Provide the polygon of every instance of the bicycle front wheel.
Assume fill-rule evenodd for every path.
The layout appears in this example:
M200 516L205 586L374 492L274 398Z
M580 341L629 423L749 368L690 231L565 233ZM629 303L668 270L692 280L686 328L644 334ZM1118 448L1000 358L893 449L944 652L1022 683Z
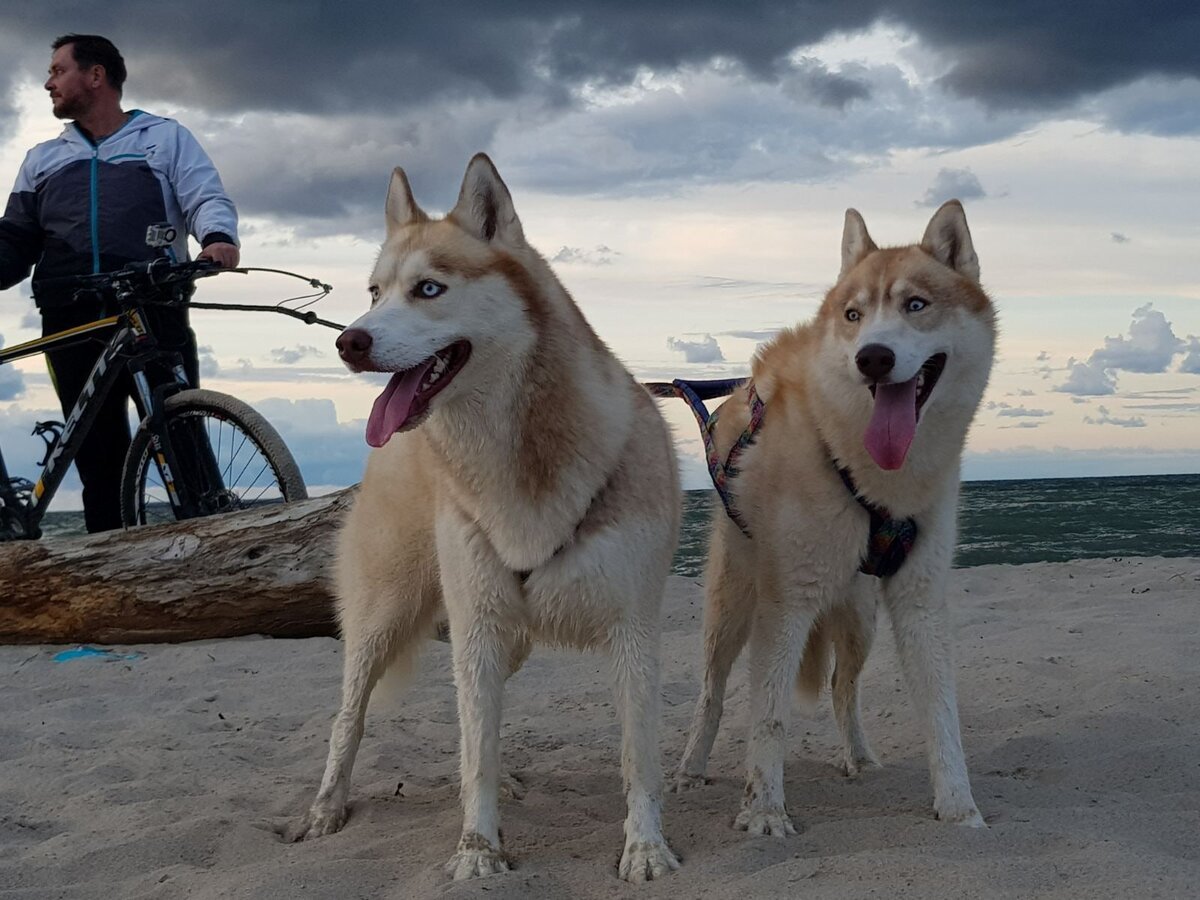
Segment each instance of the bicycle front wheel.
M228 395L202 389L189 389L172 395L165 401L165 414L176 466L171 478L183 488L193 505L193 515L205 516L276 503L290 502L307 498L307 491L298 466L276 429L249 405ZM125 462L121 491L122 523L127 527L170 522L183 515L171 500L148 427L143 422L134 436Z

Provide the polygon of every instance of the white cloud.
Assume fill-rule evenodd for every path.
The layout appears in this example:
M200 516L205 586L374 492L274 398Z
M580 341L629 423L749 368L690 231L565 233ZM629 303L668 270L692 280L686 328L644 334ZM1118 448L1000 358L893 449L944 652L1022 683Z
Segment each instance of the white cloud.
M1106 337L1104 346L1093 353L1089 361L1091 365L1107 369L1116 369L1141 373L1161 373L1167 371L1173 357L1183 349L1184 343L1174 334L1171 324L1161 311L1153 309L1151 303L1134 310L1128 336Z
M690 363L716 363L725 361L723 354L718 343L711 334L705 334L701 340L691 341L668 337L667 346L669 350L683 353L686 361Z
M1152 304L1146 304L1134 310L1128 336L1121 335L1105 337L1104 346L1094 350L1087 362L1068 361L1069 376L1066 382L1056 387L1056 391L1074 394L1095 396L1113 394L1116 389L1116 372L1121 371L1149 374L1159 374L1167 372L1174 357L1187 351L1184 363L1190 365L1192 361L1191 346L1175 335L1171 324L1162 312L1153 308Z
M1127 418L1113 417L1106 406L1098 406L1099 417L1084 416L1082 421L1087 424L1098 425L1111 425L1126 428L1137 428L1146 427L1146 422L1140 415Z
M1002 417L1029 418L1040 418L1052 416L1053 412L1041 409L1032 409L1022 406L1013 408L1004 408L997 414Z
M323 357L325 353L312 345L297 345L291 348L285 347L273 348L270 352L272 360L285 365L290 365L314 357Z
M9 363L0 367L0 400L13 400L23 395L26 389L22 373ZM0 349L4 346L4 337L0 334Z
M1071 358L1067 364L1069 375L1066 382L1054 388L1055 391L1079 395L1092 396L1109 395L1115 393L1116 387L1115 378L1106 372L1103 368L1094 366L1085 362L1077 362Z
M605 245L600 245L591 250L585 250L564 245L551 257L549 261L556 264L580 264L598 266L605 266L613 264L613 257L620 255L618 251L613 250Z
M1184 350L1185 354L1183 359L1180 364L1179 371L1183 373L1196 374L1200 374L1200 338L1189 335L1189 341Z
M219 362L211 346L198 346L199 370L202 379L211 378L215 378L221 374Z
M920 206L936 207L951 199L963 201L981 199L987 196L977 176L969 169L953 169L943 168L938 173L932 186L927 189L923 198L916 203Z

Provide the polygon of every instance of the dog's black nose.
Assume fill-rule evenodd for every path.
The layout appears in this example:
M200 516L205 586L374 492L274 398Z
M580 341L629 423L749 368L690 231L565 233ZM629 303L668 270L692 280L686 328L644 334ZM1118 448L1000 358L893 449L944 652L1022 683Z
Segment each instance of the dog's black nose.
M878 382L889 375L895 364L895 356L893 351L887 346L880 344L870 344L860 349L856 355L856 366L864 376Z
M340 334L335 343L340 356L345 361L349 363L361 362L367 355L373 343L370 333L362 329L356 328L349 328Z

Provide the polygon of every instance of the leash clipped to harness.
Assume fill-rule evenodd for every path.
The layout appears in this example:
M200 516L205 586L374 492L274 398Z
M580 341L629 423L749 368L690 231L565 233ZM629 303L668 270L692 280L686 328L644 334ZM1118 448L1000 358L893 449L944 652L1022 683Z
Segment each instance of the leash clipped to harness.
M752 537L748 524L736 507L730 494L730 481L739 473L737 462L742 452L754 441L765 414L765 405L758 395L751 380L747 386L750 422L722 461L713 436L718 413L709 413L703 401L729 395L747 383L748 379L698 380L675 379L671 382L648 382L643 386L655 397L679 397L687 403L699 425L705 447L707 464L712 481L729 517L748 538ZM897 519L885 508L873 504L861 496L849 470L833 463L842 481L857 503L868 513L870 523L866 553L860 565L859 572L879 578L890 577L899 571L915 544L918 530L913 518Z
M749 379L698 380L693 382L677 378L671 382L646 383L645 387L653 395L659 397L679 397L687 403L699 425L705 448L707 464L712 481L729 517L747 537L752 537L748 525L731 498L729 482L738 474L738 459L747 446L753 443L765 411L765 406L754 389L753 381L749 383L750 421L723 461L716 447L713 433L717 420L717 413L710 414L702 401L730 395Z

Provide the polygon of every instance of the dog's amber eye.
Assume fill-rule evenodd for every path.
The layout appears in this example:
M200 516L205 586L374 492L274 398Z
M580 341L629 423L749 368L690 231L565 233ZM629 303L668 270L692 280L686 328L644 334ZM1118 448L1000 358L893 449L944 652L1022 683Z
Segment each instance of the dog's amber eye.
M446 291L446 286L430 279L425 279L418 282L413 289L413 297L421 299L432 299L438 297Z
M845 318L851 322L856 322L860 320L861 316L860 312L857 310L852 308L845 311Z
M368 289L371 297L372 303L376 303L380 298L380 289L378 285L372 285Z
M907 311L912 312L916 312L920 311L928 306L928 301L920 297L910 297L906 304Z

